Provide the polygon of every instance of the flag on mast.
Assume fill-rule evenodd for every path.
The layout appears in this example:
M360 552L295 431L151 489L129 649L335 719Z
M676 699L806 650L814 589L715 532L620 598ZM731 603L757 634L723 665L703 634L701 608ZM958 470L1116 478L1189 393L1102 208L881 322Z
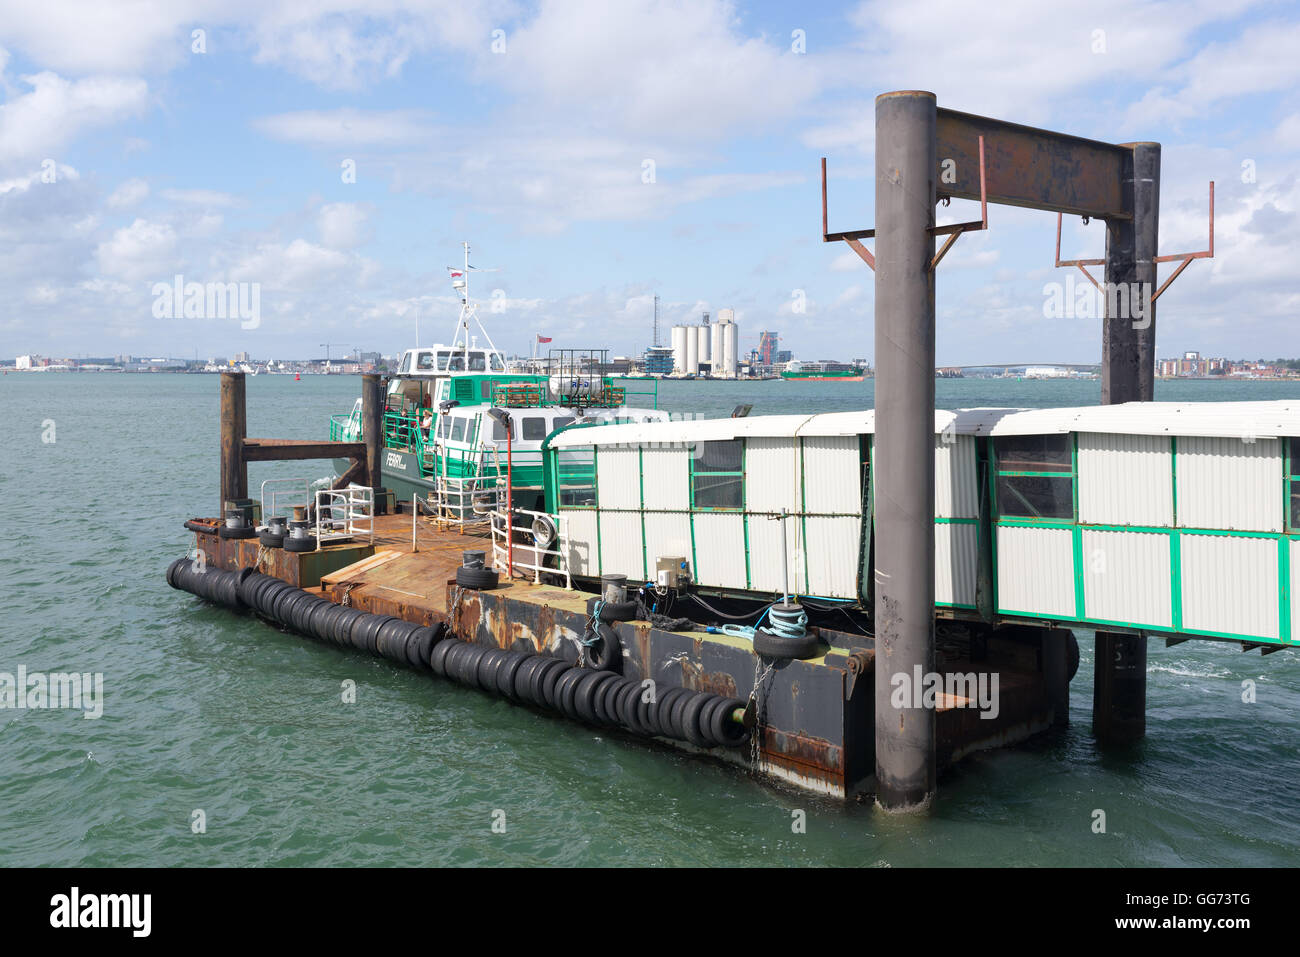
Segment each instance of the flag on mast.
M543 336L538 333L537 338L538 343L550 343L554 340L550 337Z

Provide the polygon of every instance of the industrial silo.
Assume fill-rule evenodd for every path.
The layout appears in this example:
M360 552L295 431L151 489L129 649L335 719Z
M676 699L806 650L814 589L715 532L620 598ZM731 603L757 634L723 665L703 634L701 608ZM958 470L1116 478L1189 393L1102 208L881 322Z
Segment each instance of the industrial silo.
M684 372L689 375L696 375L699 371L699 338L695 327L682 327L685 335L685 355L686 353Z
M712 325L710 329L712 372L714 376L720 377L726 374L725 359L724 325L720 322Z
M687 348L686 344L688 329L684 325L673 326L671 332L671 342L673 354L674 372L680 375L686 373L687 359Z
M723 331L723 364L726 375L734 377L738 371L738 325L734 322L727 322L722 325Z
M711 355L710 326L706 325L702 325L694 329L697 336L698 361L701 363L710 363Z

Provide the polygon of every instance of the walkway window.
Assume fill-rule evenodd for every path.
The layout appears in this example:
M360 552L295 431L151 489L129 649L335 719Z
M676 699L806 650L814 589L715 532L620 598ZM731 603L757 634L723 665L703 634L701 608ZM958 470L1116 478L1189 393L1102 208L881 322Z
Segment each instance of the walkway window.
M996 487L997 514L999 518L1027 520L1074 521L1074 469L1072 435L1068 434L1053 435L996 437L994 441L997 462Z
M1289 464L1287 482L1289 525L1291 531L1300 531L1300 439L1291 437L1288 441L1289 446L1287 460Z
M743 508L743 441L737 439L697 443L691 462L691 481L692 507L698 509L733 509L738 510Z

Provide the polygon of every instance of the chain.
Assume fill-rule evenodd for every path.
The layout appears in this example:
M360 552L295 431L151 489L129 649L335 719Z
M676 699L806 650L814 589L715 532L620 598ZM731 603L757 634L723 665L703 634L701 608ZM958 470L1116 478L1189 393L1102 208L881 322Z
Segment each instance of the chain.
M356 583L354 582L348 582L344 584L344 591L339 604L344 607L351 607L350 597L350 593Z
M755 773L760 772L761 742L762 734L765 724L766 702L762 687L774 670L774 662L764 665L762 657L756 655L753 688L748 701L754 706L755 721L750 734L750 770Z

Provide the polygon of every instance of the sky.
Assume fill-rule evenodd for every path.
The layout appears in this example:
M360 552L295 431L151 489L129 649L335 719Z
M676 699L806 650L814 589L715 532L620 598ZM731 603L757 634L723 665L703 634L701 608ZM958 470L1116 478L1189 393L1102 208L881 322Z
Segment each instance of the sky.
M653 296L659 295L663 343L670 326L733 307L745 352L770 328L798 358L873 358L873 274L845 244L821 242L819 158L828 158L831 230L873 225L874 97L894 89L930 89L944 107L1117 143L1150 140L1162 143L1160 253L1197 252L1208 245L1207 183L1216 181L1215 259L1195 261L1158 301L1158 353L1260 358L1300 355L1294 330L1300 310L1300 9L1293 3L1223 0L1046 2L1033 0L785 4L687 0L516 3L511 0L117 0L0 0L0 354L309 357L373 350L389 353L451 337L459 307L445 268L460 263L468 240L485 327L501 350L526 354L539 334L559 345L638 352L650 344ZM1051 285L1087 281L1075 270L1054 268L1055 214L992 205L988 231L963 235L938 269L937 362L1094 362L1100 357L1100 319L1045 314ZM240 283L257 292L258 320L169 312L159 289L183 283ZM1104 256L1104 224L1065 218L1062 257ZM954 201L940 222L978 218L978 208Z

